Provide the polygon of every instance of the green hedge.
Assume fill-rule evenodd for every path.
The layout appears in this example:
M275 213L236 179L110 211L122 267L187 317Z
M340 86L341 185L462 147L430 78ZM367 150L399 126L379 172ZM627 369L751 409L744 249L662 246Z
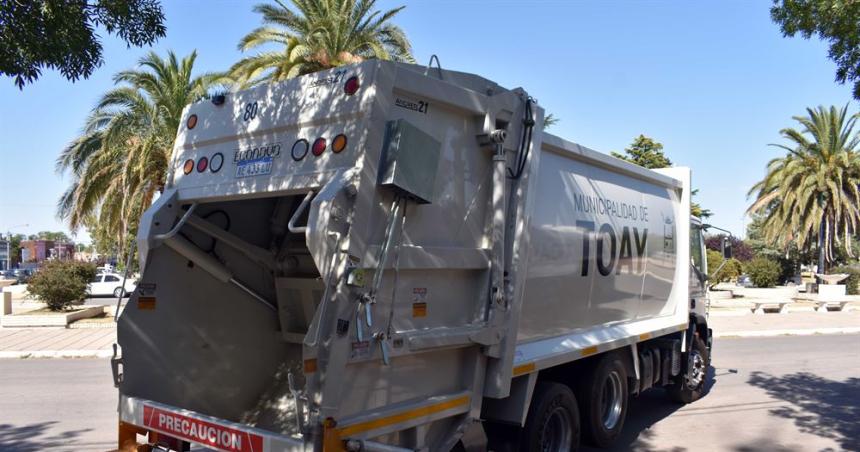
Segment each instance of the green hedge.
M782 272L782 268L777 261L762 257L757 257L745 264L744 269L749 276L753 284L757 287L766 288L773 287L779 282L779 278Z
M858 286L860 286L860 268L844 266L832 268L829 272L835 274L842 273L849 274L849 277L840 284L846 284L846 292L850 295L858 295Z

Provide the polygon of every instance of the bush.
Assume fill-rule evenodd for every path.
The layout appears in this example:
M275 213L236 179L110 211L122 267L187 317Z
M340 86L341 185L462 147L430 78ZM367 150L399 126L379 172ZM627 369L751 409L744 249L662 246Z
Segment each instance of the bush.
M860 268L847 266L841 266L831 269L829 273L840 273L849 274L849 277L840 284L846 284L846 292L850 295L858 295L858 286L860 286Z
M708 275L710 284L714 285L720 282L726 282L738 277L742 272L742 263L736 259L732 258L715 274L715 273L724 260L720 252L712 250L707 250L707 263L709 275Z
M87 285L96 275L96 265L79 262L67 261L49 261L33 276L29 283L28 292L35 295L47 304L52 311L61 311L76 303L81 301L86 297Z
M774 286L779 282L779 278L782 272L782 268L778 262L767 258L757 257L748 262L745 267L745 271L749 276L753 284L757 287L765 288Z

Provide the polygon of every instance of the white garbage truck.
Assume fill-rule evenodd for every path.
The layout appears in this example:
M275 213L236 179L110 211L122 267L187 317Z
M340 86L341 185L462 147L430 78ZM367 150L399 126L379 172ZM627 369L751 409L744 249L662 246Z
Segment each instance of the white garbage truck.
M581 443L610 446L624 427L629 398L654 386L683 403L693 402L705 392L711 337L708 326L702 224L690 216L691 176L687 168L648 170L544 132L544 110L522 89L507 89L478 75L392 62L368 61L200 101L186 107L176 139L166 188L142 218L137 240L142 277L118 322L118 345L111 363L119 395L119 447L123 450L321 451L576 450Z

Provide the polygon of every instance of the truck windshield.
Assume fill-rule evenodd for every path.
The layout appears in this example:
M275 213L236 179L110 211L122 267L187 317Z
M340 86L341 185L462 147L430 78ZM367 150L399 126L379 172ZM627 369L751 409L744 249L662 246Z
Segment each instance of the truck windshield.
M690 245L691 249L691 262L693 266L700 271L703 275L707 273L706 263L704 257L704 248L703 243L702 230L699 225L693 224L691 227Z

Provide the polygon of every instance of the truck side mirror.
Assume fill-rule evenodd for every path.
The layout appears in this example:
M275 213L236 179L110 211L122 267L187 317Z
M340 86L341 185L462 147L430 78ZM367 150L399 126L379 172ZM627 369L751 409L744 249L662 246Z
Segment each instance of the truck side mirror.
M724 237L722 241L722 254L724 259L727 260L732 258L732 246L731 242L728 237Z

